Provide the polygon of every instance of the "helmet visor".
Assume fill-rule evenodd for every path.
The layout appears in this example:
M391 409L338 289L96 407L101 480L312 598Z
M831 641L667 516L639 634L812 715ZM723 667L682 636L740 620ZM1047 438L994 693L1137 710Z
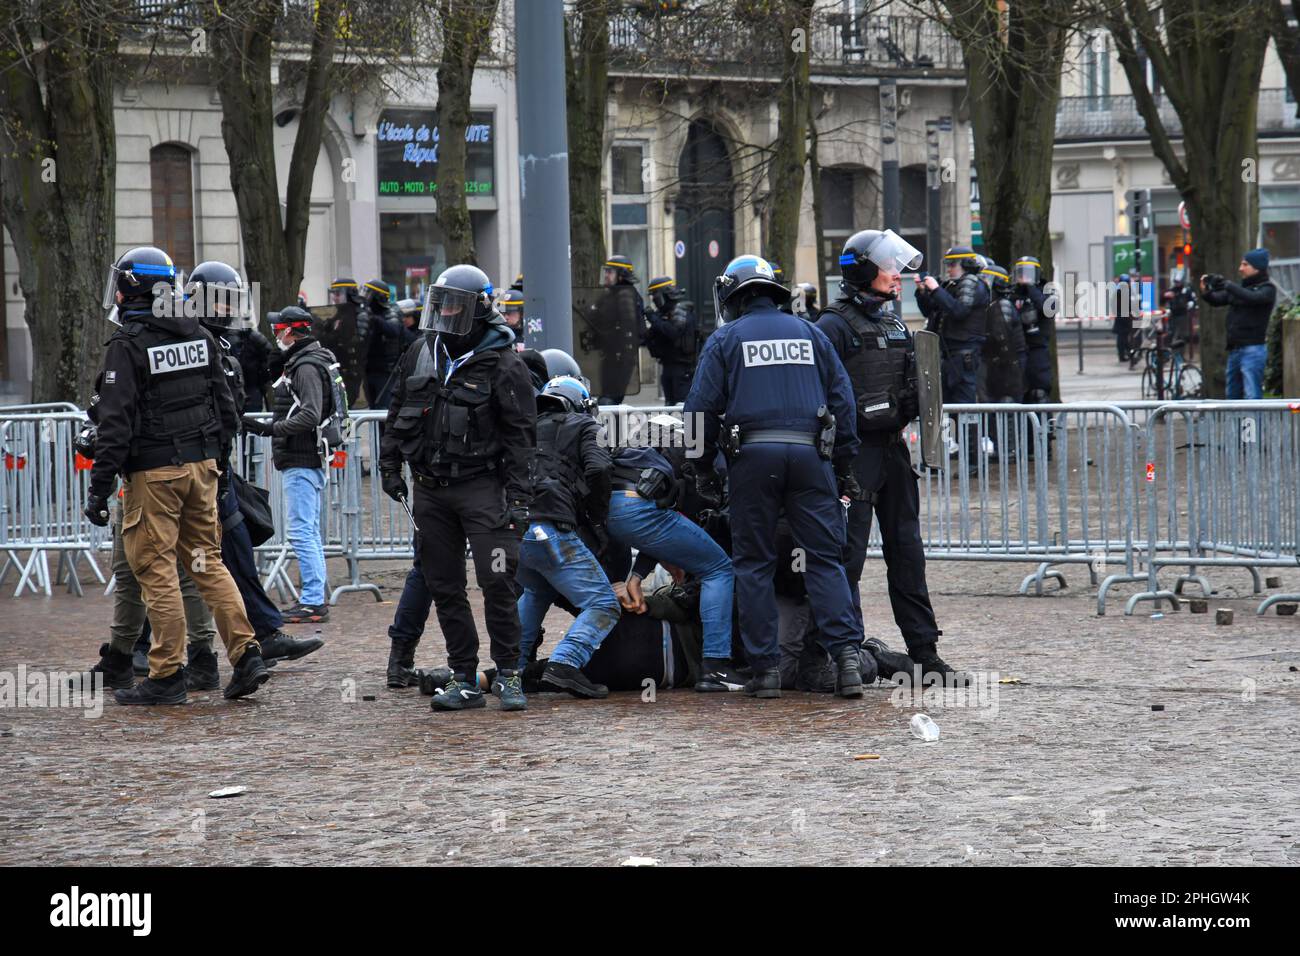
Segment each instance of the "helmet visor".
M254 310L248 291L241 286L202 283L190 285L186 291L187 305L204 324L232 331L251 329L254 325Z
M118 279L120 272L116 264L112 264L108 267L102 301L102 308L106 310L113 308L116 304L115 297Z
M923 262L923 254L891 230L886 229L864 253L881 271L894 271L899 272L918 269Z
M428 291L420 321L420 330L456 336L465 335L472 330L479 297L478 293L434 285Z
M1036 263L1020 260L1014 268L1014 278L1016 283L1021 283L1033 285L1037 284L1039 278L1040 266Z

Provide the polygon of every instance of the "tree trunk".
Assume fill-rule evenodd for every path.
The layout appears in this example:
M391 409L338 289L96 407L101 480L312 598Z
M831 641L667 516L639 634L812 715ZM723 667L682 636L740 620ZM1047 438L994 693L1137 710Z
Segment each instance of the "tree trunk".
M610 0L579 0L575 7L580 19L576 37L565 31L566 105L569 163L571 281L575 290L594 289L600 285L602 263L606 258L603 181L605 122L608 94L608 19Z
M1070 0L1012 3L1003 18L995 5L979 0L946 0L949 30L961 42L968 81L968 94L974 138L974 158L980 190L980 211L985 250L998 263L1012 268L1015 256L1034 255L1040 260L1044 277L1053 275L1049 222L1051 198L1051 168L1060 80L1070 22L1076 5ZM1053 367L1058 366L1055 316L1046 318ZM1052 401L1060 401L1059 373L1053 375Z
M824 218L821 187L821 169L818 154L818 132L816 126L816 116L812 113L810 95L809 102L810 106L808 125L809 146L808 159L814 223L814 242L816 254L818 301L822 306L829 304L826 285L826 257L824 227Z
M38 30L46 46L38 52L15 13L0 50L0 158L5 222L12 236L19 265L18 274L34 355L32 397L35 402L72 401L84 406L88 402L110 330L97 301L108 265L114 261L115 145L112 105L117 48L116 19L121 0L113 0L92 15L74 3L38 4Z
M1268 15L1261 0L1251 2L1254 17L1240 11L1208 10L1196 0L1168 0L1160 27L1142 0L1111 0L1106 21L1156 153L1186 204L1192 232L1192 275L1214 272L1233 276L1242 254L1256 243L1251 214L1257 188L1258 164L1256 135L1259 82L1269 35L1257 21ZM1199 326L1202 371L1207 397L1223 397L1226 383L1226 332L1220 308L1203 306ZM1181 122L1184 160L1179 158L1145 79L1148 60Z
M490 39L491 26L496 14L498 0L440 0L439 11L443 49L437 76L439 138L436 193L438 221L444 235L449 263L476 263L472 224L465 196L466 151L465 131L469 124L472 82L476 64L484 46Z
M783 58L781 82L777 92L778 124L777 138L773 146L773 159L768 171L771 194L769 204L768 257L780 264L792 282L795 270L794 258L801 216L804 170L807 159L807 134L810 101L809 52L813 0L774 0L769 14L778 32Z

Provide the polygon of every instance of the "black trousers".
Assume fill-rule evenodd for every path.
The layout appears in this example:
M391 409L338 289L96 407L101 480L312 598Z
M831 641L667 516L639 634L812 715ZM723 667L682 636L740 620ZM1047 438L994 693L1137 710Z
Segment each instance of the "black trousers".
M491 657L498 669L513 670L518 664L521 630L516 608L517 592L515 583L520 539L509 527L503 486L493 474L438 485L419 480L414 483L413 513L419 530L419 560L446 642L449 665L458 676L471 677L478 669L479 639L466 591L465 542L469 541L477 582L484 597L484 617L490 641Z
M662 363L661 376L661 385L663 389L665 405L675 405L683 402L689 392L693 369L688 365L673 363Z
M917 480L907 447L901 440L891 440L885 445L865 434L865 441L854 463L855 476L869 499L851 502L844 562L855 607L861 616L859 584L863 570L873 514L879 522L887 574L888 592L895 621L910 652L923 645L937 643L938 630L925 579L925 561L919 522L919 498Z
M241 522L231 528L223 528L221 544L222 559L235 582L243 599L247 615L258 640L267 638L279 631L283 623L280 610L265 592L258 573L255 554L248 528ZM238 510L238 498L232 487L219 503L219 514L224 520Z

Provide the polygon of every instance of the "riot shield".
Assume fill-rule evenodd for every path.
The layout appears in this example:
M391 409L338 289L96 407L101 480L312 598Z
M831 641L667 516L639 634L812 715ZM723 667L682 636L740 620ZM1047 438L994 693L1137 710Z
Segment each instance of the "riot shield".
M357 306L349 301L339 305L310 306L308 310L315 318L312 332L322 346L330 351L338 362L344 378L349 407L356 405L364 375L364 364L366 356L362 354L357 327Z
M945 448L942 435L942 395L940 337L933 332L917 331L914 335L920 429L921 460L928 468L937 468L946 463Z
M640 311L635 288L622 284L606 288L574 288L572 298L574 313L574 357L583 373L588 378L593 396L609 398L625 397L638 394L640 390L639 357L644 318Z

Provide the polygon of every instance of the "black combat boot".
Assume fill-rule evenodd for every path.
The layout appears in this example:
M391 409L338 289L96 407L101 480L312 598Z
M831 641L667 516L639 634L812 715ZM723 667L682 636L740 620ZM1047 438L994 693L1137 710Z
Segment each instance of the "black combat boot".
M968 686L971 682L971 675L956 670L949 665L938 655L935 643L928 643L909 650L909 656L914 663L920 666L922 683L933 674L946 687Z
M862 675L860 652L858 646L844 646L836 653L836 679L835 692L837 696L848 698L861 698L863 694Z
M120 705L174 705L186 703L187 697L185 677L183 668L178 668L174 673L164 678L156 679L148 677L130 689L115 691L115 698Z
M743 689L746 695L763 699L781 698L781 683L780 672L776 667L767 669L755 671L752 678L746 683Z
M86 687L87 691L93 688L96 674L102 674L103 686L109 689L128 689L134 686L134 678L132 656L112 649L111 644L105 643L99 648L100 660L87 672L91 683ZM77 689L80 677L70 679L69 684L73 689Z
M325 642L319 637L301 638L292 638L281 631L277 630L269 635L257 639L261 649L261 653L264 663L269 667L280 660L295 660L319 650Z
M190 644L187 648L187 656L188 662L185 668L185 682L187 690L204 691L216 690L220 687L217 657L211 648L203 648Z
M415 645L406 641L391 640L387 667L386 679L388 688L405 688L417 685L420 677L414 669L414 657Z
M879 678L889 683L901 684L912 682L914 675L914 661L907 654L891 650L881 639L871 638L864 641L864 649L875 659Z
M225 699L234 699L243 697L253 693L270 678L262 656L255 644L250 644L239 659L234 668L231 681L222 692Z
M729 659L704 658L701 676L694 686L696 692L728 692L741 690L745 682Z
M132 660L134 674L138 676L146 676L149 672L148 656L151 642L150 630L147 626L142 632L141 637L137 639L133 649Z

